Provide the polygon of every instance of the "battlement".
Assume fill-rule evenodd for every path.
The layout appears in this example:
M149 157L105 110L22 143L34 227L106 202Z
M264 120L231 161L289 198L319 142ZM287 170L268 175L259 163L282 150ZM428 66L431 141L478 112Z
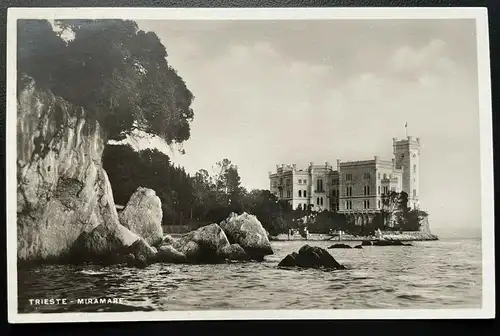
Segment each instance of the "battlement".
M420 144L420 138L418 137L414 138L413 136L407 136L407 138L405 139L399 139L396 137L393 138L393 145L405 145L410 143L415 144Z
M314 164L314 162L310 162L308 168L311 169L320 169L324 168L330 170L334 168L328 163L330 162L327 161L323 164Z
M357 161L348 161L340 162L339 165L341 167L352 166L369 165L373 165L378 161L376 160L361 160Z

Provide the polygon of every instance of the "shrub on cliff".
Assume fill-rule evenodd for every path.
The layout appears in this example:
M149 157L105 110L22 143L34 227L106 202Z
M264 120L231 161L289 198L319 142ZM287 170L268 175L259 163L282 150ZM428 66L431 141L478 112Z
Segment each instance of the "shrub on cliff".
M18 79L24 74L32 76L37 84L46 88L67 101L84 108L93 117L97 119L106 132L108 139L121 140L136 129L160 137L168 143L186 141L190 135L190 122L194 116L191 107L193 95L187 88L183 80L167 62L167 52L155 33L140 31L134 21L114 20L56 20L56 24L63 30L59 33L55 32L51 24L45 20L18 20ZM61 33L72 33L74 39L66 40L61 38Z

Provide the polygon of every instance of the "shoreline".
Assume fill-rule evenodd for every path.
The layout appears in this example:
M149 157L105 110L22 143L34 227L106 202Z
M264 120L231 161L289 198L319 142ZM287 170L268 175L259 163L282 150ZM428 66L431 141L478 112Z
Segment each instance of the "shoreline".
M347 235L340 239L326 234L309 234L307 239L299 235L290 236L290 239L287 234L281 234L277 236L270 236L268 241L276 241L280 242L285 241L317 241L340 242L356 242L371 241L386 240L407 242L416 241L436 241L440 239L434 234L415 231L411 231L401 234L397 233L393 234L383 234L381 239L373 236L360 236L356 237ZM181 236L183 235L179 233L168 234L174 238Z
M372 236L360 236L356 237L347 235L342 238L335 237L327 235L315 234L311 234L306 238L299 235L290 236L290 237L286 234L281 234L277 236L269 237L269 241L317 241L340 242L352 242L375 241L383 240L388 241L399 241L403 242L420 241L436 241L440 239L437 236L429 233L419 232L408 232L401 234L386 234L379 238Z

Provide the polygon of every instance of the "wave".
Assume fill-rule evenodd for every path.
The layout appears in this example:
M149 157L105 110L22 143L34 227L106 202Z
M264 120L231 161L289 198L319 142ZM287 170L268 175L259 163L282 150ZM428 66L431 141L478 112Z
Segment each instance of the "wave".
M90 270L82 270L77 273L88 275L104 275L108 273L106 272L102 272Z
M414 300L416 301L424 298L423 296L416 294L401 294L403 295L399 295L395 298L409 300Z

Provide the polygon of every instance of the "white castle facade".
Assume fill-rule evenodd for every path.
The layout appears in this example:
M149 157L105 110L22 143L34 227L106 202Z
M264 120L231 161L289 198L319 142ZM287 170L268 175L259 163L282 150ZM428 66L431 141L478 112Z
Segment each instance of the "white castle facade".
M277 165L277 171L269 173L270 185L270 191L282 200L287 200L294 209L300 208L305 209L311 207L314 211L332 210L342 213L355 215L355 219L361 223L370 222L374 215L382 210L383 206L382 197L393 191L399 192L403 191L408 194L408 204L413 208L418 208L419 200L419 175L420 139L409 136L405 139L393 138L393 160L384 160L376 156L371 160L343 162L337 159L336 170L327 162L322 165L316 165L311 162L307 169L297 169L296 165Z

